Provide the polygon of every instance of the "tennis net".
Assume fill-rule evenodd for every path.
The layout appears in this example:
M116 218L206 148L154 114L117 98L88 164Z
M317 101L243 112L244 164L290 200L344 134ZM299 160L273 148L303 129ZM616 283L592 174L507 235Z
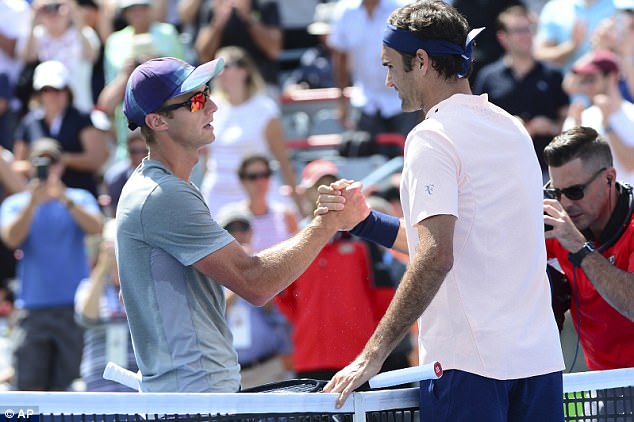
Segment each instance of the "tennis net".
M116 422L120 421L241 422L417 422L419 397L417 388L383 390L354 393L339 410L335 408L336 394L291 392L220 394L108 393L78 393L6 392L0 393L0 418L8 422ZM564 406L567 422L634 422L634 368L616 370L566 374L564 378Z

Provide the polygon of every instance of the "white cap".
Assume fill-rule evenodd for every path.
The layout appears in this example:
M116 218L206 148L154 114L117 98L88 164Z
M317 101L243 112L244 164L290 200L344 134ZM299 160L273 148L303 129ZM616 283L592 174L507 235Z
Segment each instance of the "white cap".
M331 28L331 22L333 18L335 8L338 4L335 2L329 2L325 3L320 3L316 4L312 23L307 28L307 33L314 35L329 35Z
M215 218L216 222L222 227L226 227L229 223L237 221L242 221L247 223L251 223L252 219L252 215L250 211L244 203L238 202L234 202L223 206L218 210L218 214Z
M634 10L634 0L614 0L614 5L616 9L625 10Z
M58 61L50 60L52 61L45 61L39 64L34 70L33 85L34 90L38 91L45 87L50 87L58 89L62 89L69 86L69 78L68 71L64 65L64 64Z
M149 0L119 0L119 8L122 9L137 5L151 5L153 1Z

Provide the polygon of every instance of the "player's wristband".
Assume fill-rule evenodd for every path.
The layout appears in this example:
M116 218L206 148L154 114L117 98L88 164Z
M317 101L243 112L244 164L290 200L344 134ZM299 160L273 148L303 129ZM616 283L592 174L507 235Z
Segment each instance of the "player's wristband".
M364 239L372 241L380 245L390 248L393 246L399 231L400 223L399 218L385 214L372 210L366 219L359 223L351 230L349 232Z

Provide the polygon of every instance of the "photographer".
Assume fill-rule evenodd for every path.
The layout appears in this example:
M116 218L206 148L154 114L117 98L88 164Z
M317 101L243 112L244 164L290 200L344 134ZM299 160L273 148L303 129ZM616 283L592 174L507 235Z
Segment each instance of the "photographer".
M634 275L634 221L632 217L632 190L629 185L618 182L609 145L594 129L586 127L575 127L554 138L544 151L544 157L548 167L551 180L545 187L545 193L552 198L544 200L545 223L553 227L546 232L548 257L556 258L570 284L570 314L584 352L588 368L593 371L634 366Z
M1 237L10 249L20 249L22 257L17 263L17 277L19 281L15 335L15 352L16 388L20 390L66 390L74 379L79 377L79 367L82 350L82 331L74 321L74 297L77 286L81 280L89 276L88 260L85 245L85 235L101 233L102 227L102 217L94 197L86 190L66 187L60 180L64 169L59 143L49 138L41 138L32 143L31 156L37 176L30 181L26 190L9 196L0 207Z

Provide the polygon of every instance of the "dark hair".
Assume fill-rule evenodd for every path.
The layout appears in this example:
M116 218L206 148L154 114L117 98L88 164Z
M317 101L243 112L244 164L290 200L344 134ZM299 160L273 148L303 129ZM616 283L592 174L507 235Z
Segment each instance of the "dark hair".
M409 30L424 39L436 39L445 40L461 46L465 45L469 28L467 20L454 8L441 0L422 0L397 9L388 17L388 23L400 29ZM462 71L464 62L462 57L457 55L432 57L432 68L448 79L453 77ZM399 52L403 59L405 71L411 71L413 55Z
M241 162L238 168L237 174L240 179L243 179L246 174L246 169L253 163L257 162L261 162L265 164L267 168L267 171L272 172L270 160L266 156L258 154L254 154L245 157Z
M523 5L519 4L520 5L513 5L508 7L498 14L496 21L496 29L499 31L507 31L507 22L508 18L512 16L519 17L530 17L530 13L527 7Z
M596 130L589 127L579 126L563 132L554 138L545 148L543 154L545 162L549 167L560 167L578 158L581 160L584 166L589 163L596 163L596 167L612 167L613 161L609 145L604 139L600 137Z

